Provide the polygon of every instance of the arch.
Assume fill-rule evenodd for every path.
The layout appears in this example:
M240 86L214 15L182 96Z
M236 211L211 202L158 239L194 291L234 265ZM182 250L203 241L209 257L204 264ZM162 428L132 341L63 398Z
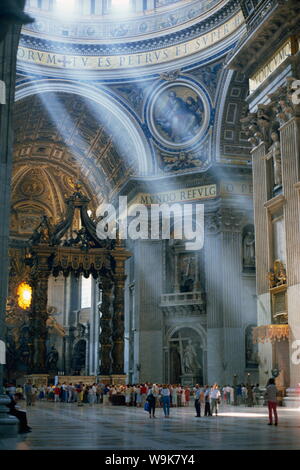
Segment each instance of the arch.
M184 328L188 328L192 329L200 336L202 344L203 348L202 346L203 351L207 351L207 334L205 330L202 325L199 324L195 325L194 323L184 322L182 324L170 327L167 331L166 334L166 342L168 343L169 341L173 336L176 332Z
M190 380L195 380L199 383L203 383L206 379L207 361L207 356L205 332L203 328L199 324L195 325L186 321L184 324L177 325L170 328L167 333L166 344L165 369L167 376L167 381L171 383L180 383L183 385L191 385ZM181 336L177 337L177 333L185 330L184 337ZM191 331L188 334L186 330ZM186 383L188 379L189 383Z
M123 103L119 101L115 95L110 91L102 87L101 89L86 83L82 83L69 80L50 79L41 79L39 80L22 83L16 87L15 100L17 102L28 97L49 92L56 92L74 94L92 101L110 112L125 129L134 144L138 166L138 174L135 176L143 176L150 175L154 172L152 154L151 149L142 129L137 117L132 110Z

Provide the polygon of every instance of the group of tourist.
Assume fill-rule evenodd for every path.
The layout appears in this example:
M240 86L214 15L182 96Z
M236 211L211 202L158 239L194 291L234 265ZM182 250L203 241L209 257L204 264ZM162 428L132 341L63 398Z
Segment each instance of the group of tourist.
M7 384L5 390L11 399L10 408L18 414L15 408L15 401L25 399L28 407L34 405L36 399L58 402L72 403L77 402L78 406L87 403L91 405L99 403L107 404L124 404L128 406L144 407L145 411L148 411L150 418L155 418L155 411L157 407L163 408L164 416L169 417L171 407L189 406L193 398L197 418L201 416L201 408L204 407L204 416L218 415L218 408L221 403L232 404L247 404L251 406L258 403L260 396L259 386L249 386L239 385L236 389L236 396L234 396L234 388L228 385L220 389L218 385L201 387L198 383L193 387L177 385L146 384L120 385L96 384L86 385L81 382L74 384L65 382L61 384L37 387L29 381L23 387ZM274 379L272 377L268 383L264 397L268 405L269 415L269 424L272 424L272 417L274 414L275 424L278 425L277 406L277 390ZM26 415L18 417L26 420L27 427ZM114 401L114 397L118 397L119 401ZM30 428L26 428L26 432L30 432ZM120 396L124 399L120 401Z
M79 381L78 383L67 383L65 382L47 386L43 385L37 386L28 382L23 387L20 385L15 386L7 384L6 388L9 395L14 396L18 399L26 399L27 406L34 406L36 400L44 400L58 402L84 404L82 403L97 404L101 403L108 404L144 407L150 389L153 390L156 401L156 406L163 406L163 396L167 393L161 391L165 388L169 389L168 398L169 396L170 407L188 407L198 393L200 402L205 403L205 398L208 394L208 390L212 390L213 386L200 387L202 386L191 387L178 384L167 385L157 384L147 384L109 385L101 383L95 383L88 385ZM247 387L242 384L236 387L236 404L241 405L251 404L251 406L258 404L260 393L259 387ZM230 384L219 389L220 397L220 403L234 404L234 389ZM211 394L208 399L211 400Z

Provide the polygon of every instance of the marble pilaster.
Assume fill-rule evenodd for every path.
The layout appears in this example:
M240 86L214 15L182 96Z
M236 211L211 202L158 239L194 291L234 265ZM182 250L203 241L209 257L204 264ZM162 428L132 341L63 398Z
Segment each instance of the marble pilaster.
M134 242L135 282L135 290L136 294L135 303L135 309L137 317L136 327L138 331L135 334L135 353L139 359L138 369L140 382L156 379L158 383L162 383L163 379L163 323L162 312L159 305L162 292L162 288L163 272L162 274L163 241L146 240Z
M300 371L298 361L295 352L297 349L297 343L300 339L300 315L299 311L300 299L300 232L299 219L300 215L299 208L299 182L300 130L300 118L293 118L280 128L282 156L282 176L285 199L284 209L286 244L286 266L288 287L287 291L288 321L290 328L290 340L289 344L290 352L290 387L294 387L300 383Z

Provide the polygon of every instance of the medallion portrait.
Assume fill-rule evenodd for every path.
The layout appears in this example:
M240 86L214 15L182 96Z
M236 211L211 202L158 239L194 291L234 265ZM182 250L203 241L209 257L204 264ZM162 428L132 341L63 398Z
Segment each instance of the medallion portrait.
M209 109L208 104L203 96L193 87L182 84L171 84L161 88L154 98L150 107L150 120L152 132L161 143L170 147L185 147L194 144L203 133L207 126L209 118Z

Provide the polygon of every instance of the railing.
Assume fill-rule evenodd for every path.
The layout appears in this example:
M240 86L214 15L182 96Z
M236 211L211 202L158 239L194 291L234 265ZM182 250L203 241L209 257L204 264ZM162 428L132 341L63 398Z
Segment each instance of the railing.
M204 303L204 295L203 293L198 291L193 291L195 292L173 293L167 294L163 294L161 297L161 306L163 307L181 305L191 305Z

